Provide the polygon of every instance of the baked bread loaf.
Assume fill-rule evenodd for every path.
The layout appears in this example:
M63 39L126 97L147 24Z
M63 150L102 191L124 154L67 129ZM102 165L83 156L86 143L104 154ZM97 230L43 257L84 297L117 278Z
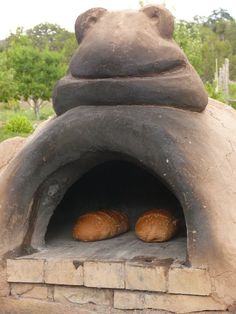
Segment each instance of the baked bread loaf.
M147 211L140 216L135 226L135 232L138 238L146 242L162 242L170 240L176 233L178 229L178 221L168 210L162 209L154 209Z
M112 209L114 210L101 210L87 213L79 217L73 229L73 235L74 239L82 241L96 241L114 237L129 230L128 216L124 213L120 211Z

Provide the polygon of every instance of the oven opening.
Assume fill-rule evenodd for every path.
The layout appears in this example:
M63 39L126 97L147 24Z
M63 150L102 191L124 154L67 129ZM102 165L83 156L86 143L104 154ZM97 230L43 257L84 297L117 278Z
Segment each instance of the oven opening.
M141 258L147 260L171 258L173 260L186 261L186 228L184 216L182 208L178 200L172 192L154 175L132 162L117 160L107 161L91 169L69 188L62 200L55 210L49 222L45 238L46 248L53 248L64 247L64 254L79 256L85 258L114 259L137 259ZM74 226L79 216L91 211L109 210L114 209L122 211L127 214L130 226L129 231L109 239L99 241L89 242L77 241L73 239L72 232ZM178 220L178 230L174 237L168 241L160 243L150 243L141 241L135 234L135 225L139 217L146 211L152 209L164 209L170 211Z

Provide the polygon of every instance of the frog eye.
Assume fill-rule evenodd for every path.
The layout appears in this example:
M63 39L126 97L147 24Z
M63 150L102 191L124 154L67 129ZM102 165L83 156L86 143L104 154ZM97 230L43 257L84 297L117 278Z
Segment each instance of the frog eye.
M154 24L158 28L159 32L162 37L171 38L173 34L174 28L174 19L172 14L164 6L158 5L148 5L139 10L141 11L149 17Z
M79 42L80 44L85 35L88 29L100 19L104 14L107 10L103 8L93 8L78 16L75 23L75 33L78 44Z

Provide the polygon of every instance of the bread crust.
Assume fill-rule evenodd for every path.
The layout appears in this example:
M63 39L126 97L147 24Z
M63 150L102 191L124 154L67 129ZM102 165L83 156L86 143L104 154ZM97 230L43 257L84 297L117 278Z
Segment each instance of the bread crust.
M91 212L85 214L80 216L76 222L73 229L73 236L75 240L84 241L95 241L102 240L114 237L129 230L129 226L128 217L125 213L118 210L113 209L109 210L102 210Z
M145 242L162 242L170 240L178 231L178 221L168 210L162 209L153 209L143 213L136 222L135 229L136 236L140 239Z

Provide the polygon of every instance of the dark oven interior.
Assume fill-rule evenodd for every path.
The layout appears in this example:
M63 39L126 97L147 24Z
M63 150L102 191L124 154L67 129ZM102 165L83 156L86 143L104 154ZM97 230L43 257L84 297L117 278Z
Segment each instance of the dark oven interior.
M170 210L175 216L181 220L181 227L175 238L182 237L186 237L186 233L185 222L182 208L178 200L172 192L155 176L139 166L129 161L113 160L108 161L96 166L83 175L80 179L71 186L65 194L62 200L55 210L48 226L45 238L46 244L50 244L61 238L72 240L72 228L77 218L82 214L88 211L103 209L117 209L125 211L127 213L131 227L130 233L133 233L135 224L140 214L147 210L155 208L161 208Z

